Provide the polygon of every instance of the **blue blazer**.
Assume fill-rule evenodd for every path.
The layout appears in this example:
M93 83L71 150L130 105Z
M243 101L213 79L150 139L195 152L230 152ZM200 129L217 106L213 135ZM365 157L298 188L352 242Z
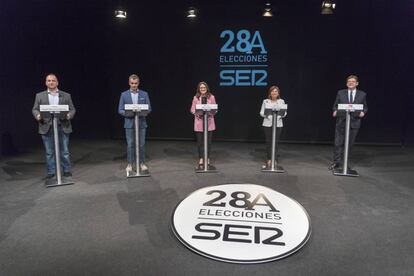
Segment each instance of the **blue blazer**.
M125 104L133 104L132 98L130 90L129 90L122 92L122 93L120 97L118 109L118 113L123 116L124 116L124 128L134 128L134 118L132 117L127 117L125 113ZM149 112L151 112L151 106L149 98L148 93L140 89L138 91L138 104L148 104L149 106ZM147 128L147 124L145 116L139 116L139 124L140 128Z

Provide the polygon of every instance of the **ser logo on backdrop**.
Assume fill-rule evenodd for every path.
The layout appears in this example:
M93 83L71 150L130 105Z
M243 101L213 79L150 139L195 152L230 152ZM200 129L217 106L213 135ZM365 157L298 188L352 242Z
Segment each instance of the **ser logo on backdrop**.
M292 199L267 187L250 184L228 184L224 185L214 186L199 189L191 194L178 204L172 218L172 228L175 235L186 247L199 254L217 260L234 263L261 263L279 259L288 256L301 248L306 242L310 235L310 223L307 213L301 205Z
M237 87L241 86L246 87L267 86L267 70L268 54L264 44L263 40L259 31L251 31L244 29L236 31L230 30L225 30L221 32L220 36L222 43L220 50L219 62L220 66L220 86L230 86Z

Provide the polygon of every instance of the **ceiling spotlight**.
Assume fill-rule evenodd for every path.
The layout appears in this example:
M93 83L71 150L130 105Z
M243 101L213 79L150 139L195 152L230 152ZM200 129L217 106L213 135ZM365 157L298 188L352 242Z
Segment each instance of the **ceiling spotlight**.
M273 17L273 13L271 7L271 5L268 1L265 5L264 12L263 10L262 16L265 17Z
M194 8L190 7L187 12L187 16L185 17L189 18L193 18L197 17L197 10Z
M322 0L321 14L327 15L329 14L333 14L334 8L335 10L336 5L334 0L324 0L323 2Z
M123 18L123 19L127 17L127 12L125 11L120 10L116 10L115 13L115 17L118 18Z

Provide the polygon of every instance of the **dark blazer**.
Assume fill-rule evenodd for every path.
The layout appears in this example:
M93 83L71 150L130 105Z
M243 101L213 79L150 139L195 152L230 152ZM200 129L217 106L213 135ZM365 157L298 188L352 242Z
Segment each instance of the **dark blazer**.
M69 112L60 114L59 118L59 122L62 128L65 133L72 133L72 128L71 121L66 118L66 114L70 113L69 114L71 119L75 116L76 110L73 104L70 94L59 90L59 105L69 105ZM42 91L44 92L37 93L35 99L32 111L33 116L36 118L38 114L41 114L40 109L40 105L49 105L48 91ZM38 123L39 127L38 128L38 132L43 135L47 133L52 125L53 124L51 116L48 116L42 113L42 119Z
M338 104L346 104L350 103L349 100L348 93L348 89L342 89L344 90L339 90L333 106L333 111L337 111L338 107ZM363 111L366 115L368 108L366 100L366 93L360 90L356 90L355 98L353 103L356 104L363 104ZM355 113L351 113L351 118L350 127L353 128L360 128L361 123L361 119L359 116L360 112L353 112ZM341 124L345 125L345 116L339 112L337 114L337 121L336 123L341 125Z
M129 117L127 113L125 111L125 104L133 104L132 98L130 90L129 90L122 92L122 93L120 97L118 108L118 113L123 116L124 116L124 128L134 128L134 117ZM148 94L147 92L140 89L138 91L138 104L148 104L149 106L149 113L152 111L151 106ZM147 124L145 116L139 116L139 124L140 128L147 128Z

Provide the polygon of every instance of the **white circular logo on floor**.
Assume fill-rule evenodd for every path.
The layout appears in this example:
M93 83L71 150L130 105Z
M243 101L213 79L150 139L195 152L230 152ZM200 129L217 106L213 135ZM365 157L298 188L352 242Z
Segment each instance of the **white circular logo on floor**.
M172 229L177 238L187 247L193 251L206 257L221 261L235 263L261 263L276 260L287 256L299 250L308 240L311 232L310 219L305 209L296 201L267 187L251 184L228 184L202 188L192 193L179 203L172 216Z

